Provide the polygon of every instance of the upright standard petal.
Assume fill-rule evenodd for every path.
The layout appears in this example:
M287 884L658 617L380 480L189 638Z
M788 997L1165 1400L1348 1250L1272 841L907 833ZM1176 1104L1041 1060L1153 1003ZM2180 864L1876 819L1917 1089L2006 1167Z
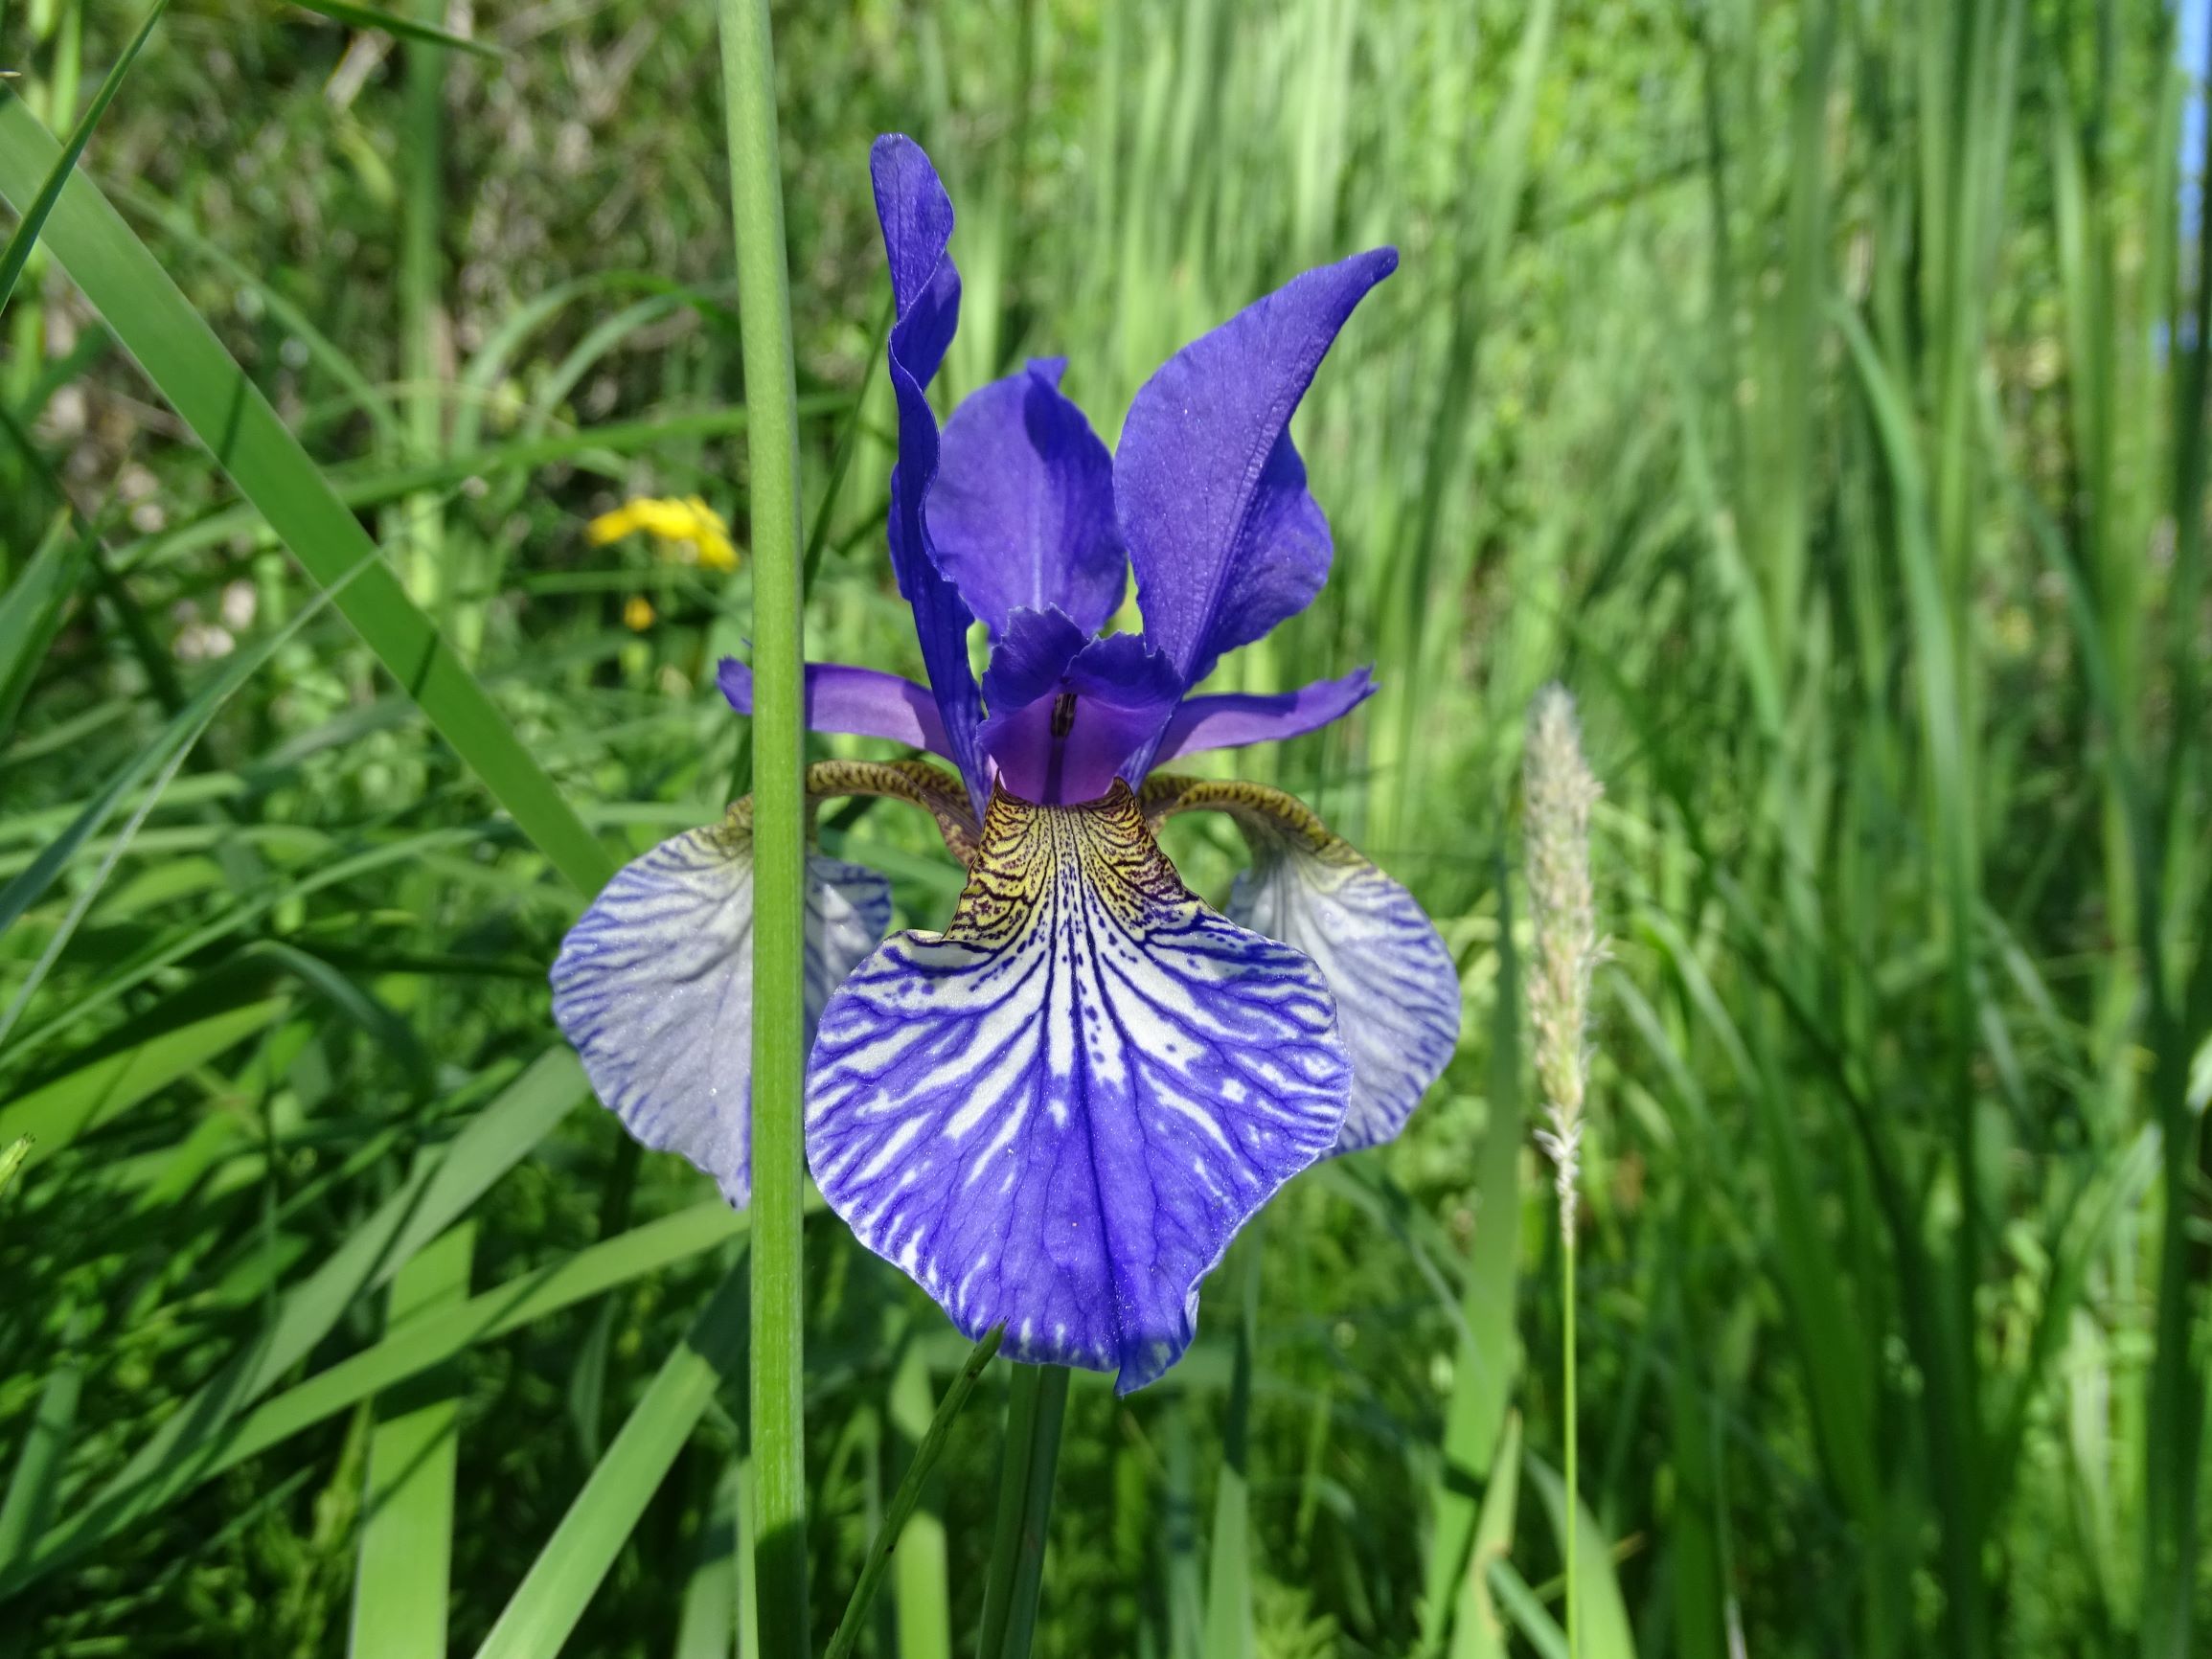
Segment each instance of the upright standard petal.
M979 389L963 401L944 428L939 471L927 502L927 520L938 565L994 636L1003 634L1015 608L1056 608L1070 616L1085 634L1097 633L1119 605L1127 583L1127 561L1115 522L1111 458L1078 407L1058 390L1065 359L1034 359L1024 370Z
M1154 763L1163 763L1181 756L1291 738L1315 731L1343 716L1373 693L1375 687L1370 669L1362 668L1338 679L1312 683L1292 693L1207 694L1184 698L1176 708L1158 745Z
M748 1204L753 885L750 831L734 812L731 820L667 840L620 871L569 932L551 972L555 1019L579 1055L599 1097L645 1147L677 1152L716 1180L726 1200L739 1209ZM887 882L861 865L810 857L804 1001L811 1024L832 990L883 936L892 913Z
M1347 1117L1334 1151L1352 1151L1393 1139L1457 1050L1462 1005L1456 966L1437 930L1409 893L1329 829L1296 798L1264 785L1157 776L1148 784L1142 800L1152 822L1183 809L1221 809L1237 820L1254 854L1250 871L1239 876L1227 909L1231 918L1312 958L1336 1000L1339 1031L1353 1063L1353 1085Z
M949 756L959 767L979 813L989 785L975 733L981 717L980 693L967 656L966 634L971 616L955 586L940 571L930 545L924 508L939 465L939 432L926 393L956 328L960 284L947 251L954 218L949 199L922 148L903 135L887 134L878 140L871 156L872 177L894 288L895 313L888 356L898 414L899 454L892 472L887 538L900 591L912 610L924 662L948 741Z
M836 664L807 664L803 670L806 728L820 733L882 738L951 759L950 743L940 712L927 689L901 677L871 669ZM749 667L734 658L722 658L717 674L721 692L738 714L753 714L753 677Z
M1044 808L994 792L977 862L947 931L897 935L855 971L826 1010L810 1074L806 1143L817 1186L865 1244L911 1274L971 1337L1003 1322L1006 1352L1023 1360L1117 1371L1124 1394L1159 1376L1194 1334L1197 1286L1239 1227L1288 1179L1335 1144L1351 1074L1327 990L1309 958L1227 921L1189 894L1157 848L1132 794L1123 786L1092 807Z
M1259 637L1310 602L1326 578L1332 549L1327 521L1306 489L1305 467L1288 437L1289 420L1330 346L1359 300L1397 265L1396 250L1384 247L1303 274L1175 354L1139 390L1127 418L1113 469L1119 521L1136 574L1147 633L1191 684L1200 682L1221 653Z

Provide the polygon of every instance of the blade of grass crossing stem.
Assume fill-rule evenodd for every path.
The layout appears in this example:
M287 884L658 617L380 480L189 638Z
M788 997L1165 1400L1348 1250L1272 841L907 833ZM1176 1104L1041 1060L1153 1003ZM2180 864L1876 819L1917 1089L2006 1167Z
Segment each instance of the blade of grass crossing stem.
M453 748L564 877L586 897L595 894L616 867L474 678L377 557L365 532L162 267L86 176L73 171L48 221L45 243L156 387L312 577L328 588L359 565L363 573L336 598L339 609ZM17 204L31 201L60 149L18 98L0 95L0 195Z
M739 1586L739 1464L733 1457L718 1472L710 1505L705 1514L680 1611L673 1659L730 1659L736 1640Z
M443 1659L446 1647L460 1402L466 1384L454 1367L444 1365L378 1397L370 1443L349 1652L357 1656L406 1654L411 1659ZM416 1319L467 1302L473 1251L474 1223L464 1221L425 1247L394 1278L389 1300L389 1331L399 1333Z
M807 1651L806 1487L803 1420L802 1150L804 855L802 649L795 383L777 134L773 54L767 0L720 0L719 22L746 399L754 593L754 1031L752 1136L754 1284L750 1432L758 1531L753 1534L761 1632L770 1654Z
M1459 1340L1440 1463L1430 1498L1432 1521L1422 1608L1420 1651L1435 1652L1443 1642L1476 1527L1477 1492L1494 1474L1492 1453L1498 1444L1517 1361L1515 1328L1519 1216L1517 1183L1523 1128L1519 1071L1519 1013L1521 1002L1508 883L1501 857L1496 864L1498 964L1491 1030L1487 1121L1476 1168L1477 1210L1462 1307L1465 1329Z
M1586 1507L1578 1500L1572 1504L1572 1526L1576 1548L1576 1571L1571 1592L1575 1602L1569 1609L1574 1659L1634 1659L1634 1646L1607 1535ZM1541 1497L1563 1554L1566 1549L1570 1527L1567 1489L1560 1475L1532 1455L1526 1459L1527 1471Z
M1520 1421L1518 1414L1508 1412L1492 1463L1494 1472L1485 1489L1467 1560L1456 1589L1456 1605L1451 1631L1450 1659L1507 1659L1507 1630L1488 1575L1492 1563L1509 1558L1516 1517L1520 1455Z
M892 1555L929 1481L950 1431L981 1375L999 1349L1004 1328L996 1328L976 1343L950 1384L921 1437L913 1458L886 1508L843 1616L826 1650L825 1659L849 1659L869 1626L867 1615ZM926 1372L919 1367L919 1351L910 1343L907 1357L894 1377L895 1392L901 1379L918 1374L926 1391ZM928 1647L912 1648L907 1645L902 1608L900 1649L901 1659L922 1659ZM943 1566L943 1534L941 1523L937 1531L937 1564Z
M915 1508L896 1539L892 1562L897 1648L901 1659L951 1659L952 1646L947 1541L944 1511L944 1482L933 1475L918 1489ZM910 1340L893 1376L888 1404L888 1418L897 1435L919 1453L944 1404L932 1398L929 1370L920 1343Z
M222 1427L323 1341L357 1298L383 1286L414 1254L466 1212L500 1177L519 1162L582 1098L586 1084L574 1056L564 1049L549 1051L470 1121L439 1159L423 1161L398 1191L322 1264L278 1302L273 1319L216 1375L178 1406L101 1492L26 1556L0 1560L0 1598L12 1593L94 1544L118 1533L203 1476L222 1448Z
M1034 1628L1052 1495L1069 1380L1065 1366L1015 1366L1010 1390L998 1507L985 1587L984 1606L977 1651L980 1659L1027 1659Z
M1486 1577L1497 1602L1541 1659L1568 1659L1567 1638L1545 1607L1542 1601L1507 1559L1494 1560Z
M167 0L154 0L137 32L107 74L77 124L68 142L49 170L46 179L29 204L4 250L0 250L0 309L5 307L51 213L101 119L166 8Z
M478 1650L476 1659L549 1659L560 1650L717 1392L741 1375L747 1331L748 1264L741 1256L694 1321L682 1343L671 1353L564 1515Z
M1256 1338L1263 1213L1256 1216L1238 1246L1243 1253L1242 1309L1236 1331L1230 1391L1209 1557L1204 1648L1210 1659L1248 1659L1254 1649L1250 1518L1250 1472L1252 1377Z

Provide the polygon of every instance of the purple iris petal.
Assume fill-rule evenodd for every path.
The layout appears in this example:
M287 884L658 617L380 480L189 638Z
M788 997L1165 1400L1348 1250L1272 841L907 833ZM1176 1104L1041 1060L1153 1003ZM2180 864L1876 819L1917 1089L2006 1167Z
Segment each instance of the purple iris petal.
M1132 755L1161 729L1180 693L1180 682L1165 659L1133 634L1096 639L1060 610L1015 609L988 667L983 684L992 714L982 726L981 740L1007 788L1027 801L1053 804L1086 802L1105 796Z
M1033 359L1024 370L977 390L963 401L944 428L939 472L927 499L927 520L937 563L994 635L1003 634L1015 608L1059 607L1088 632L1097 632L1119 606L1127 582L1127 564L1114 516L1111 457L1077 406L1057 390L1065 359Z
M892 278L896 319L890 335L889 367L898 410L899 454L892 475L887 541L900 589L912 610L930 684L955 761L980 811L987 793L987 777L975 737L982 705L965 646L970 613L953 584L940 572L932 554L924 509L939 463L939 433L924 389L938 369L957 325L959 277L946 252L954 219L949 199L922 148L903 135L886 134L876 142L871 160L874 188Z
M1332 548L1326 519L1305 488L1305 468L1288 438L1288 422L1329 347L1359 300L1397 265L1396 250L1384 247L1303 274L1176 353L1139 390L1127 418L1113 470L1119 521L1136 572L1147 631L1191 686L1202 679L1222 652L1260 637L1309 602L1326 577Z
M1316 682L1290 693L1209 694L1185 698L1176 709L1159 743L1154 761L1161 764L1181 756L1296 737L1319 729L1343 716L1376 690L1370 669L1364 667L1338 679Z
M951 759L953 752L940 712L927 689L901 677L870 669L837 664L806 664L804 671L805 718L807 729L821 733L883 738ZM753 675L748 666L734 658L722 658L718 666L718 686L737 713L748 716L753 712Z
M1333 1146L1342 1124L1350 1072L1328 990L1308 957L1237 926L1190 897L1152 841L1133 798L1125 788L1091 807L1037 807L995 794L970 884L946 934L898 934L858 967L826 1008L809 1073L806 1135L809 1161L822 1193L862 1242L913 1276L971 1337L1003 1322L1006 1352L1018 1359L1115 1370L1124 1394L1158 1377L1187 1347L1195 1329L1197 1285L1239 1228L1284 1182Z

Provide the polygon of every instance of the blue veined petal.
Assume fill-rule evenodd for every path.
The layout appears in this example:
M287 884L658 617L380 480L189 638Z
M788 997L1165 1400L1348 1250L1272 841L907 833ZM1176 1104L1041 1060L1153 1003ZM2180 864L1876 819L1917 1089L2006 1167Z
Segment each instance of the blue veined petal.
M1351 1076L1328 990L1311 960L1228 921L1190 895L1159 851L1129 788L1118 784L1105 800L1083 807L1043 807L994 792L971 878L946 932L899 934L854 972L825 1010L810 1072L806 1145L817 1186L864 1243L912 1275L970 1336L1004 1322L1006 1352L1022 1360L1118 1370L1121 1393L1157 1378L1193 1337L1198 1282L1220 1260L1234 1233L1283 1183L1335 1145Z
M1143 801L1154 822L1175 810L1217 809L1235 817L1253 852L1253 866L1237 879L1226 912L1232 919L1311 957L1336 1001L1338 1032L1354 1065L1350 1105L1334 1153L1356 1150L1393 1139L1455 1053L1462 1020L1457 966L1438 931L1409 892L1331 830L1304 805L1281 790L1243 782L1210 783L1161 775L1149 784Z
M748 1205L753 879L750 831L734 821L679 834L623 868L571 929L552 970L554 1018L578 1053L596 1092L636 1139L649 1148L678 1152L712 1178L734 1208ZM863 866L815 856L810 859L805 1003L810 1024L847 973L876 946L890 923L889 883Z

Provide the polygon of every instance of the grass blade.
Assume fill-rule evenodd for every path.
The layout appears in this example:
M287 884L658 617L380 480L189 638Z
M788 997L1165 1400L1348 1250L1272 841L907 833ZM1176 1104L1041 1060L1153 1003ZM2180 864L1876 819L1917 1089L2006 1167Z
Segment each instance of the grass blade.
M1570 1523L1566 1487L1560 1476L1538 1458L1526 1457L1528 1476L1535 1482L1563 1553L1570 1524L1579 1532L1574 1639L1577 1659L1633 1659L1634 1648L1630 1625L1614 1569L1610 1542L1585 1505L1574 1501Z
M1523 1132L1519 1048L1520 988L1509 887L1501 858L1497 861L1498 963L1489 1045L1488 1117L1476 1168L1477 1217L1462 1307L1464 1329L1459 1339L1439 1469L1429 1496L1434 1526L1429 1542L1421 1618L1421 1651L1433 1652L1443 1643L1476 1533L1478 1491L1485 1510L1492 1500L1481 1489L1496 1472L1493 1457L1504 1425L1517 1359L1515 1327L1519 1221L1517 1182Z
M721 1387L736 1382L741 1374L747 1329L748 1272L741 1257L696 1317L684 1340L669 1357L593 1471L476 1653L476 1659L549 1659L559 1651L699 1420Z
M0 309L6 307L53 210L100 121L165 10L168 0L154 0L140 27L100 86L22 216L5 249L0 249Z
M449 1371L428 1373L379 1398L371 1442L349 1652L361 1657L403 1653L414 1659L442 1659L445 1651L461 1379ZM475 1227L464 1221L419 1253L392 1281L388 1331L399 1335L415 1320L467 1301Z
M58 1490L62 1467L75 1431L82 1382L82 1368L74 1356L57 1366L47 1379L25 1433L4 1501L0 1501L0 1560L19 1554L45 1530Z
M1254 1353L1257 1344L1259 1272L1265 1211L1254 1216L1238 1246L1243 1252L1242 1307L1237 1332L1208 1567L1204 1637L1208 1659L1248 1659L1254 1651L1253 1573L1250 1505L1250 1450Z
M893 1560L897 1651L901 1659L950 1659L953 1651L944 1479L933 1479L920 1487L917 1509L910 1514L897 1541ZM917 1454L943 1403L932 1397L929 1369L922 1345L911 1334L892 1379L886 1418L898 1434Z
M1490 1577L1491 1564L1507 1558L1513 1543L1516 1513L1520 1459L1519 1415L1508 1413L1491 1462L1494 1472L1485 1490L1469 1555L1457 1589L1457 1605L1453 1621L1450 1659L1507 1659L1506 1628L1495 1602Z
M739 1523L740 1465L732 1458L717 1479L712 1501L700 1530L696 1560L684 1592L673 1659L731 1659L738 1619L741 1536Z
M946 1391L885 1511L843 1616L826 1650L825 1659L848 1659L867 1628L867 1615L894 1550L942 1454L946 1441L981 1375L999 1349L1004 1328L995 1328L976 1344Z
M353 28L378 30L414 42L454 49L497 61L507 56L497 45L449 32L431 24L345 0L291 0L299 8Z
M16 716L66 610L92 548L90 539L72 534L68 514L58 515L21 573L0 598L0 747L12 736Z

